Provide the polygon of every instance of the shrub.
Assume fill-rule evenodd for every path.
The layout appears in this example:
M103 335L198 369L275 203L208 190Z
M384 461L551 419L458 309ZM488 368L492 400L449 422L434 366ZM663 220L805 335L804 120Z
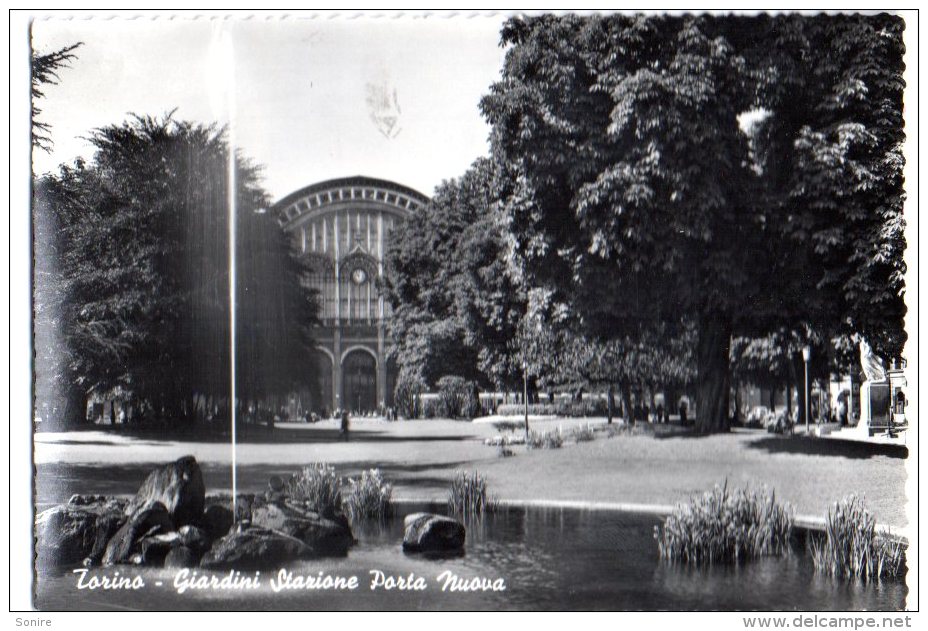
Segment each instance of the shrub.
M485 477L475 470L471 475L464 471L457 471L450 484L450 494L448 502L449 512L453 515L465 517L479 517L495 509L495 502L490 497L487 490L487 482Z
M535 416L553 416L557 415L557 409L555 404L549 403L533 403L528 405L528 414ZM497 414L501 416L522 416L525 412L525 408L524 404L508 403L497 406Z
M543 432L538 432L530 429L526 444L529 449L557 449L563 447L564 437L559 427L554 430L547 430Z
M322 514L334 514L341 508L342 500L340 491L341 481L335 472L335 468L324 463L315 463L302 469L299 473L292 475L286 484L286 491L292 500L304 503L313 510Z
M857 496L852 495L832 507L827 516L824 536L814 534L809 540L809 545L815 567L818 571L841 577L852 577L868 580L902 576L905 566L904 545L876 532L876 519L863 505Z
M403 376L401 375L396 384L394 392L394 402L398 415L408 419L413 419L418 418L421 411L420 397L426 388L424 382L420 379L416 377Z
M592 441L595 439L595 430L593 426L589 424L571 428L569 435L570 439L577 443Z
M483 444L490 446L507 446L526 443L523 435L497 435L497 436L485 439Z
M579 401L567 399L561 399L553 403L530 403L528 409L529 415L540 416L560 416L576 418L606 416L608 412L608 405L605 398L592 397ZM524 404L500 404L497 409L497 414L501 416L518 416L526 413Z
M383 519L387 514L392 493L392 485L386 484L378 468L362 472L361 478L348 478L346 491L343 495L343 505L345 512L352 521L357 522L366 518Z
M458 376L444 376L437 382L441 415L450 418L473 418L479 414L480 405L474 384Z
M442 403L436 395L423 395L420 399L420 418L429 419L441 418L445 416L444 409Z
M713 491L694 498L687 504L678 505L670 516L666 518L662 527L654 527L660 555L663 559L688 563L737 562L741 560L782 553L787 549L792 526L792 511L789 506L777 504L774 493L751 491L744 489L729 490L727 483L723 487L716 486Z
M524 428L524 420L518 421L507 420L505 421L494 421L492 424L497 431L504 432L512 432L518 429Z

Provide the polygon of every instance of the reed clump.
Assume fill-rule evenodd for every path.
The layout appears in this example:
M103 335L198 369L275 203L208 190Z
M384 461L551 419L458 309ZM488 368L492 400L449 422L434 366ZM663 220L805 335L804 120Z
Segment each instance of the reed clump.
M336 475L335 468L325 463L313 463L290 477L286 483L286 493L292 500L301 502L321 514L333 514L339 512L342 506L341 485L341 479Z
M388 514L392 492L392 486L385 481L379 469L363 471L360 478L348 478L343 493L342 505L345 513L354 523L365 519L383 520Z
M495 510L496 502L489 496L487 478L476 470L471 473L464 471L457 471L450 484L448 505L449 511L452 515L468 518L480 517L489 512Z
M655 526L655 534L661 559L696 564L723 562L732 563L763 556L784 554L788 549L793 521L791 506L777 503L774 493L743 488L729 489L727 482L722 486L716 486L712 491L693 498L688 504L680 504L661 526Z
M809 538L809 547L816 569L820 572L843 578L857 578L866 581L901 577L905 570L905 547L903 543L891 539L887 533L878 532L875 518L864 506L859 497L851 495L831 508L826 519L825 532L821 535L814 535Z

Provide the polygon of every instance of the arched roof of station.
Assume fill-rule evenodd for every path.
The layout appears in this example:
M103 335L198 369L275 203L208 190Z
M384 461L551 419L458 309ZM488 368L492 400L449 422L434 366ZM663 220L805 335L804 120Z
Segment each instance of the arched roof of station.
M332 179L316 183L300 189L286 196L274 204L271 209L276 215L281 226L288 227L306 215L326 211L333 207L360 202L380 205L394 209L402 215L407 216L429 202L428 197L409 187L387 180L358 175L351 177Z

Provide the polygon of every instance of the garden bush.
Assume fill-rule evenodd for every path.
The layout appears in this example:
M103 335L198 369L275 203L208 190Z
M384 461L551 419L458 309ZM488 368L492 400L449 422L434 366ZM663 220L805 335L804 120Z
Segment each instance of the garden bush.
M526 442L527 449L558 449L562 447L564 442L564 436L559 427L558 429L539 432L534 430L530 430Z
M662 527L655 526L655 534L661 558L688 563L736 562L761 556L781 554L787 550L792 527L792 508L777 503L774 493L751 491L744 489L729 490L727 483L723 487L716 486L713 491L694 498L687 504L678 505L670 516L665 519Z
M495 509L495 501L489 496L486 477L476 471L469 474L464 471L458 471L452 479L450 486L450 491L448 503L449 512L453 515L468 518L479 517Z
M583 425L571 428L568 435L571 440L576 443L592 441L595 439L595 430L593 426L589 424Z
M893 578L903 575L905 568L904 545L876 531L876 518L865 508L858 497L853 495L834 505L828 513L824 535L812 535L809 539L809 545L815 567L818 571L842 578L858 578L864 580L878 580L884 577Z
M528 414L538 416L559 416L577 418L606 416L608 412L607 400L603 398L589 398L582 401L576 401L565 399L559 400L553 403L531 403L528 407ZM512 416L525 415L525 404L500 404L497 409L497 414L501 416Z
M466 380L462 377L449 375L440 378L437 384L438 390L438 397L441 415L452 419L463 418L473 418L479 414L480 406L474 383Z
M343 503L344 511L352 521L358 522L364 519L384 519L387 514L392 494L392 486L384 481L381 473L377 468L362 472L361 478L349 478L343 497Z
M425 384L418 378L406 376L401 376L397 381L394 392L394 402L398 415L408 419L414 419L419 417L420 413L420 396L425 390Z

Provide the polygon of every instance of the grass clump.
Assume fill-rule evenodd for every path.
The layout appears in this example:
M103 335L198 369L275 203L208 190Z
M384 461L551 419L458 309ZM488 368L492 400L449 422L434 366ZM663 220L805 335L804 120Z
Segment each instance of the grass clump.
M341 509L342 503L340 478L336 475L334 467L324 463L313 463L290 477L286 484L286 493L293 501L302 502L311 509L322 514L334 514Z
M595 430L593 426L589 424L587 424L570 429L569 436L572 441L577 443L584 442L589 442L595 440Z
M836 504L828 512L824 535L810 536L809 545L814 564L818 571L842 578L858 578L866 581L900 577L905 571L905 546L900 542L894 541L876 530L876 519L864 506L857 496L853 495Z
M726 482L724 486L716 486L713 491L694 498L687 504L678 505L672 514L666 518L662 527L655 526L655 534L661 559L695 564L719 562L734 562L769 555L781 554L787 550L792 526L792 511L789 505L778 505L773 492L740 489L730 490Z
M559 426L556 430L547 430L543 432L538 432L534 430L530 431L526 441L526 445L528 449L558 449L562 447L564 442L564 436Z
M489 496L486 477L476 471L469 474L464 471L458 471L452 479L450 486L450 493L448 503L449 511L452 515L466 517L479 517L495 509L495 503Z
M362 472L361 478L349 478L342 499L342 505L345 512L351 521L358 522L363 519L374 519L383 520L387 515L392 494L392 485L385 482L379 469L372 469Z

